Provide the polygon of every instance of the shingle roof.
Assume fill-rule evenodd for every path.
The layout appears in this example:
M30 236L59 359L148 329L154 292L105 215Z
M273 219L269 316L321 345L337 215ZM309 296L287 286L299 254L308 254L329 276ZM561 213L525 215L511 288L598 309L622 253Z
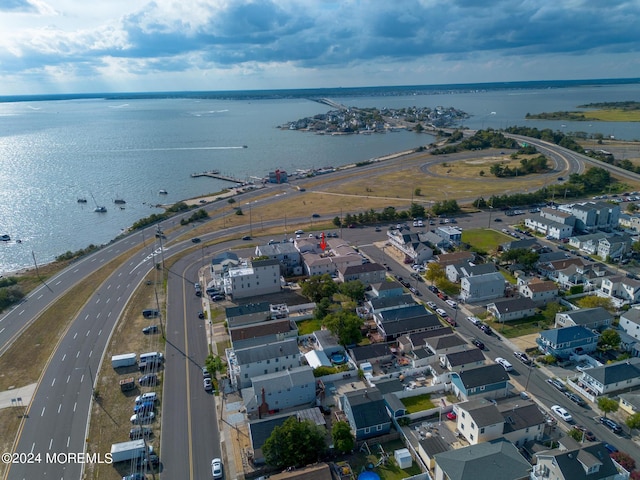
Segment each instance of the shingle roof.
M603 385L611 385L640 377L640 358L634 357L624 361L616 363L588 369L584 371L585 376L590 376Z
M289 355L300 355L296 339L289 339L284 341L260 346L236 350L235 354L239 365L244 365L264 360L282 357Z
M231 318L233 317L251 314L263 312L270 312L270 302L261 302L259 303L253 303L231 307L227 307L225 310L225 314L226 318Z
M233 328L229 328L229 332L232 342L245 339L260 337L289 332L291 329L291 323L289 319L281 319L283 320L267 321L246 325L240 326Z
M435 314L427 314L408 318L404 318L392 321L387 321L383 322L382 327L387 335L395 335L409 332L425 328L428 329L436 329L442 325Z
M511 432L545 424L545 418L535 403L531 401L525 401L519 399L497 404L498 408L505 421L503 434L507 434Z
M568 317L577 325L587 325L606 320L612 320L612 315L608 311L601 307L596 307L563 312L562 311L561 315Z
M442 469L449 480L478 480L478 478L491 478L491 480L510 480L528 478L533 466L520 454L515 446L504 438L495 440L441 453L435 455L436 464ZM491 472L489 477L483 477L483 473Z
M351 275L365 273L380 271L385 271L385 268L383 266L372 262L359 265L351 265L344 267L339 268L343 273L343 275Z
M495 404L486 400L482 399L483 400L467 402L460 404L460 408L467 411L479 428L500 424L504 422L504 419Z
M350 349L351 356L356 362L365 361L369 359L387 356L387 355L391 355L388 345L384 343L376 343L368 345L361 346Z
M497 364L492 364L468 370L459 373L460 378L467 389L504 382L508 382L509 376L502 366Z
M390 322L405 318L409 318L418 316L422 316L429 313L424 306L416 304L415 306L405 307L401 307L394 309L389 310L376 314L382 319L383 323Z
M497 302L494 303L496 309L500 314L504 314L510 312L516 312L531 309L536 307L535 303L531 299L527 297L523 297L519 298L514 298Z
M608 451L604 447L603 443L597 442L598 443L582 444L582 448L571 449L567 450L554 450L537 453L538 458L553 457L565 479L578 480L595 480L607 478L611 478L618 473L616 468L611 459ZM588 467L600 463L598 471L587 475L584 466Z
M380 392L376 387L346 393L345 396L351 408L352 415L357 428L363 428L383 424L390 421L385 405L384 401Z
M470 364L486 360L483 353L479 348L472 348L459 352L447 353L446 356L448 361L450 365L455 366Z
M374 310L378 310L382 308L387 308L399 306L406 306L415 305L416 303L411 294L402 294L402 295L383 297L378 297L370 299L369 302L371 306Z
M449 335L453 333L452 327L443 327L437 329L429 330L422 332L412 333L409 337L412 343L416 348L425 344L426 339L435 337L440 336Z
M546 330L539 333L540 337L545 339L553 345L557 345L578 340L597 337L597 335L590 330L582 326L572 326L568 327Z

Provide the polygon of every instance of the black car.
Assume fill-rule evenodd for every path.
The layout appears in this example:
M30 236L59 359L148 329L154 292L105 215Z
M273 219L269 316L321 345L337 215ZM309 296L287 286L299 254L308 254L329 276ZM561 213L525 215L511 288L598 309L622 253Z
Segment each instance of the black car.
M514 356L524 364L528 366L532 364L532 362L530 358L523 352L515 351Z
M567 392L567 397L573 402L582 407L586 406L586 402L578 395L574 393L569 392L568 394Z
M490 335L493 333L491 328L487 325L485 324L481 324L479 328L485 333L485 334Z
M320 214L314 213L313 215L312 213L312 218L319 218L320 216Z
M201 242L201 239L197 237L193 237L191 241L196 244Z
M142 376L138 380L139 384L142 386L154 386L158 383L158 379L156 374L150 374Z
M484 350L485 348L485 347L484 343L477 339L473 339L472 342L475 346L481 350Z
M139 460L139 465L141 465L142 466L144 470L150 470L158 467L160 463L159 458L156 454L150 454L147 456L145 456Z
M428 288L430 291L436 294L439 292L438 288L432 285L429 285Z
M613 433L618 434L622 433L622 429L620 425L614 421L605 417L600 417L599 419L600 423L610 429Z
M214 294L216 295L212 295L211 298L212 301L221 301L225 300L225 296L221 294Z
M198 318L200 319L204 319L205 317L205 316L203 311L199 311L198 314Z
M251 236L247 235L248 236L244 236L243 235L242 240L246 241L251 240Z

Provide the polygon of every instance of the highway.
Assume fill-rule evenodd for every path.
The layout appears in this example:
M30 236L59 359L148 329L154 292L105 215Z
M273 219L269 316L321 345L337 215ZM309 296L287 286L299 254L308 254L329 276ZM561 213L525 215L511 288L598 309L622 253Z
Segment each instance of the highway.
M28 464L13 464L8 473L8 479L58 478L71 479L80 478L83 467L79 462L44 462L46 453L79 453L84 451L95 374L99 368L112 331L132 294L159 259L158 252L150 255L150 248L138 249L143 243L148 246L153 240L154 226L115 241L96 252L75 262L28 295L25 300L0 318L0 355L45 310L70 289L106 264L125 253L131 256L106 281L99 285L61 339L43 373L20 432L16 452L35 455L40 454L41 461ZM196 272L203 259L202 252L197 250L175 263L168 281L166 369L162 445L163 474L168 478L207 478L210 474L210 459L220 453L216 414L211 395L204 393L200 368L207 354L206 337L203 333L203 322L196 321L200 301L192 296L192 282L196 281ZM530 379L530 389L537 389L544 395L566 407L599 437L621 447L619 439L588 416L589 411L581 412L562 397L553 398L556 393L544 381L539 371L533 370ZM532 144L566 158L572 171L580 172L584 162L614 171L618 168L598 162L560 147L531 139L526 140ZM168 234L165 258L181 254L193 245L188 240L176 244L174 239L192 228L180 227ZM347 240L362 244L374 238L373 229L344 229L343 233ZM509 359L513 358L510 348L491 338L487 342L492 359L499 354ZM461 219L461 226L469 229L476 220L480 226L487 226L487 213ZM246 226L203 235L203 242L232 233L240 233ZM476 334L473 325L458 321L460 332ZM162 223L161 228L168 230L179 223L180 215ZM265 192L257 191L242 196L243 203ZM626 440L624 450L634 451L640 459L640 451ZM381 257L383 253L373 247L364 247L366 252ZM417 284L426 299L431 297L423 284ZM276 194L260 204L268 204L278 200ZM288 220L292 223L308 223L308 218ZM396 272L406 271L405 267L398 264L393 267ZM264 222L265 227L282 224L278 221ZM514 360L514 366L521 376L524 371ZM336 182L343 181L343 174L336 173ZM625 177L637 176L623 170ZM390 258L376 260L392 263ZM453 316L455 312L443 305Z

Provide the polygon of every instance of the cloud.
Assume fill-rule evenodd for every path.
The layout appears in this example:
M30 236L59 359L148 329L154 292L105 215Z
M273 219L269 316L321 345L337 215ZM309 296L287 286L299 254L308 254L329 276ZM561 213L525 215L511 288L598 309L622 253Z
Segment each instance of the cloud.
M41 0L5 0L0 8L17 15L57 19L59 26L44 20L27 27L16 28L0 40L0 77L34 71L53 72L58 66L68 68L77 62L76 74L89 76L105 74L105 67L117 59L118 71L134 76L152 72L190 72L222 69L228 71L243 66L240 70L261 73L280 65L296 71L321 69L366 71L377 68L381 71L416 69L416 75L426 68L435 72L440 64L442 74L452 75L468 64L467 73L473 74L475 62L482 61L485 68L499 64L543 64L540 58L563 56L587 65L595 54L625 55L637 53L640 45L640 34L635 23L640 16L640 4L635 1L568 0L559 2L524 0L406 0L399 2L381 2L377 0L184 0L180 2L132 0L128 11L120 11L127 3L118 1L111 15L105 17L111 2L100 4L100 16L93 14L92 23L102 19L100 24L86 26L88 11L71 10L70 0L49 0L50 6ZM13 25L0 21L0 29L8 31ZM50 15L41 15L45 6Z

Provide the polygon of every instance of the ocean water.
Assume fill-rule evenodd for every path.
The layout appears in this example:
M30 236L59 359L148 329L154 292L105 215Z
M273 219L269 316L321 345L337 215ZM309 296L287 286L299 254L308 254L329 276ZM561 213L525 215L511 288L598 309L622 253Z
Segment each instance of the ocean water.
M167 94L88 96L13 98L0 104L0 234L9 234L13 241L0 243L0 275L33 265L33 254L40 264L49 262L62 253L108 242L138 219L162 211L154 206L219 191L230 184L207 178L191 178L191 173L215 169L242 180L260 177L277 168L288 170L337 166L369 159L432 142L431 137L403 131L379 135L322 136L276 128L290 121L328 111L329 107L309 99L327 96L344 104L365 107L442 106L459 108L473 116L463 124L470 128L502 128L513 125L529 125L557 130L597 132L625 139L640 138L636 124L624 123L524 121L526 112L574 110L577 105L591 102L638 100L639 84L581 85L569 83L562 88L541 84L486 88L463 86L420 89L420 87L299 91L234 94ZM107 206L107 213L94 213L95 204ZM119 197L127 202L123 210L112 202ZM77 204L77 198L87 198L87 204ZM159 195L161 188L169 194Z

